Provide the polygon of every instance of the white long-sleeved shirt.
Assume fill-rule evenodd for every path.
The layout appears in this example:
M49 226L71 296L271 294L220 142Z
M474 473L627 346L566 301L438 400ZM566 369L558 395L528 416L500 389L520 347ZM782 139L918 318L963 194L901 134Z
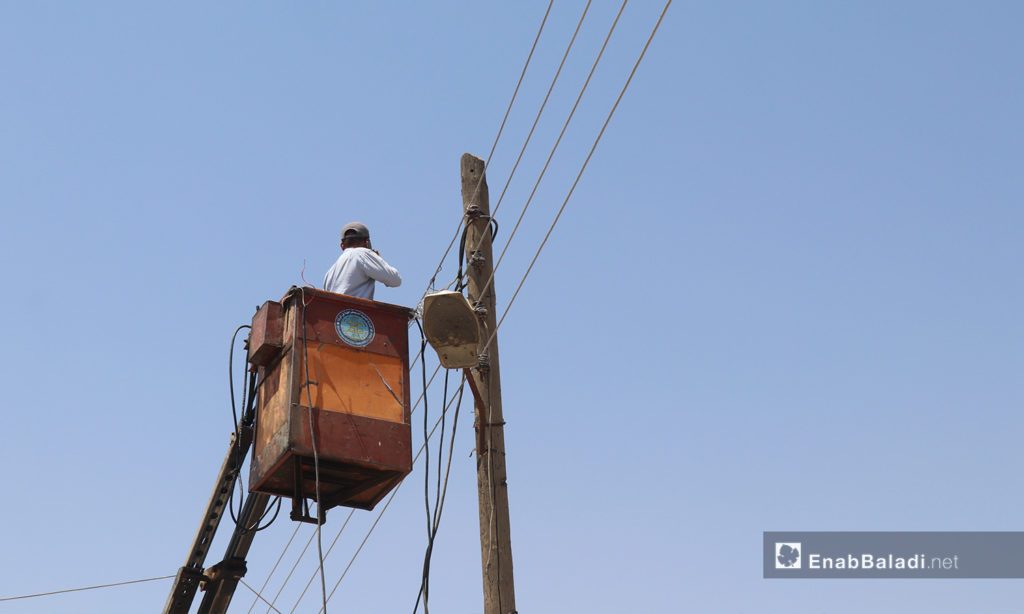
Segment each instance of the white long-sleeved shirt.
M343 250L342 254L326 274L324 280L324 289L331 292L373 300L375 281L379 281L389 287L398 287L401 283L401 277L398 271L372 250L364 247L351 247Z

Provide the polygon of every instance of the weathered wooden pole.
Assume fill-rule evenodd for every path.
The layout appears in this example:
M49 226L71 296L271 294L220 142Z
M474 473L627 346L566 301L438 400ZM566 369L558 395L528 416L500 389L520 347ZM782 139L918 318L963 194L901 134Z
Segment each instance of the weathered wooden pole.
M491 225L487 184L484 176L485 164L482 159L467 153L461 159L462 198L466 226L465 255L468 274L467 297L480 318L482 334L478 352L480 359L478 366L466 370L475 398L476 451L484 594L484 614L513 614L516 610L515 603L508 499L499 366L494 293Z

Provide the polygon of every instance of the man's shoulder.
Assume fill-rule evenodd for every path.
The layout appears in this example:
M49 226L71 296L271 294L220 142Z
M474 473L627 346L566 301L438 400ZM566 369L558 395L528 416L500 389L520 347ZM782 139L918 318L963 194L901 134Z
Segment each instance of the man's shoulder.
M353 260L361 260L367 257L367 253L372 254L372 251L362 247L350 247L344 249L338 259L338 261Z
M354 248L346 248L345 252L353 251L352 257L364 261L372 261L376 262L382 258L372 249L364 247L356 247Z

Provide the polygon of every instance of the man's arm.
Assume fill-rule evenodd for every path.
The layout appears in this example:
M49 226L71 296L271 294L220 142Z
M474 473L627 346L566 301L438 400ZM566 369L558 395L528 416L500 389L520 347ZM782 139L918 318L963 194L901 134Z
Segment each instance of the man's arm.
M362 249L360 256L360 263L365 274L369 277L384 284L389 287L396 287L400 286L402 280L399 271L387 263L381 256L371 249Z

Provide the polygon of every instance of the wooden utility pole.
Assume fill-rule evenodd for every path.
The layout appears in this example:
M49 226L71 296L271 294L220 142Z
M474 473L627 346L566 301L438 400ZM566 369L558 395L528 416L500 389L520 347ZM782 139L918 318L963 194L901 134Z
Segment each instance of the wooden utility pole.
M467 153L461 159L462 199L467 228L465 243L465 255L468 274L467 297L480 319L482 337L478 349L480 361L477 367L466 370L475 398L476 450L484 593L484 614L513 614L516 610L515 604L504 439L496 323L491 231L488 190L484 174L485 164L482 159Z

